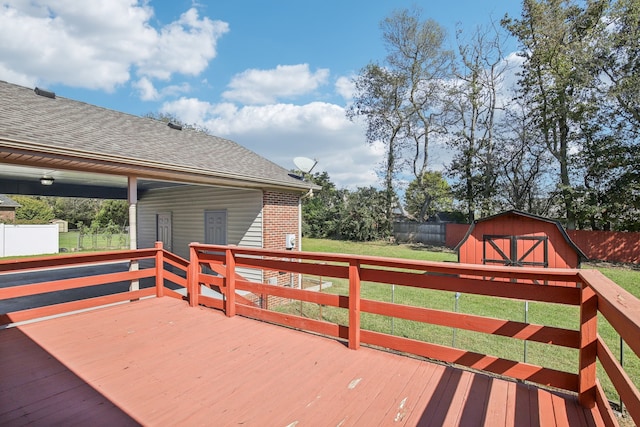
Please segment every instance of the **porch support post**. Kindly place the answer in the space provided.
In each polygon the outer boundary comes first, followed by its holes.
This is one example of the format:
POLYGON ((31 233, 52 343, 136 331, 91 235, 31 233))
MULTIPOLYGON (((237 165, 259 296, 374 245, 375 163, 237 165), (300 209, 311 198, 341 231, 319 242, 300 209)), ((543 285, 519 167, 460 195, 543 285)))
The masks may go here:
POLYGON ((236 279, 235 266, 235 257, 231 249, 226 249, 226 292, 225 311, 227 316, 231 317, 235 316, 236 312, 236 302, 235 283, 236 279))
POLYGON ((578 399, 580 404, 584 407, 589 408, 595 406, 596 394, 596 370, 597 348, 597 320, 598 298, 593 289, 583 282, 581 293, 580 318, 580 338, 579 361, 579 380, 578 399))
MULTIPOLYGON (((128 192, 129 214, 129 228, 130 250, 137 250, 137 178, 134 176, 128 176, 128 192)), ((132 260, 130 263, 129 271, 135 271, 139 270, 139 265, 137 260, 132 260)), ((139 290, 139 280, 133 280, 130 285, 130 291, 139 290)))
POLYGON ((350 349, 358 350, 360 346, 360 294, 360 268, 359 261, 355 260, 350 260, 349 267, 349 330, 348 328, 349 341, 348 345, 350 349))

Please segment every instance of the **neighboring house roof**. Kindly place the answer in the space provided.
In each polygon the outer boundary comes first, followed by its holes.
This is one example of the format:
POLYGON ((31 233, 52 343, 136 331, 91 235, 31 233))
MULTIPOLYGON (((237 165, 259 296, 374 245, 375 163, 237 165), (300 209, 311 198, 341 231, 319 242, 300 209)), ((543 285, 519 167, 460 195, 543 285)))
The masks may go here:
POLYGON ((0 81, 0 162, 123 175, 215 185, 226 185, 259 188, 271 187, 305 191, 317 186, 290 176, 287 170, 232 141, 193 130, 178 130, 159 120, 136 116, 57 96, 51 97, 38 95, 36 90, 0 81))
POLYGON ((0 194, 0 208, 17 208, 22 206, 7 196, 3 194, 0 194))

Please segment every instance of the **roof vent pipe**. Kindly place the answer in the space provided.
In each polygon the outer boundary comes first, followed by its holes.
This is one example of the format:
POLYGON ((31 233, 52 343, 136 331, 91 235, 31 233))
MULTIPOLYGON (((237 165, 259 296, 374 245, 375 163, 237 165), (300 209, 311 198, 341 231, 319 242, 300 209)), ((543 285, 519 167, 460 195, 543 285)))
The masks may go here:
POLYGON ((171 122, 169 122, 168 125, 171 128, 177 130, 182 130, 182 126, 171 122))
POLYGON ((37 95, 42 96, 53 99, 55 99, 55 93, 53 92, 44 90, 37 87, 34 90, 34 91, 37 95))

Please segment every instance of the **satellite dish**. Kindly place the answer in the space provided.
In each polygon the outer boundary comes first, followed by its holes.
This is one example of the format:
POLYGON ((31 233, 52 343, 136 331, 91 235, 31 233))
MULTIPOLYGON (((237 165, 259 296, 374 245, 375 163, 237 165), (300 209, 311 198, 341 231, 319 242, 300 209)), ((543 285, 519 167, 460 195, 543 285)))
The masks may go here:
POLYGON ((294 164, 298 167, 298 169, 304 173, 310 174, 313 169, 316 166, 317 162, 316 160, 305 157, 295 157, 293 160, 294 164))

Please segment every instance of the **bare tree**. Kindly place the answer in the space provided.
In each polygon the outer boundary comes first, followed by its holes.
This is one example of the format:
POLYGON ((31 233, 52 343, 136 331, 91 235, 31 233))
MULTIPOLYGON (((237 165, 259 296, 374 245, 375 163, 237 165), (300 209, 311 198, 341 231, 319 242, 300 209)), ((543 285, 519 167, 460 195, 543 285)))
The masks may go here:
POLYGON ((533 127, 528 119, 529 113, 525 105, 517 101, 511 104, 499 126, 498 130, 496 163, 500 172, 497 184, 499 194, 498 200, 505 209, 515 209, 541 215, 548 215, 555 198, 554 192, 544 191, 554 179, 549 174, 551 159, 537 128, 533 127))
POLYGON ((370 64, 362 70, 355 80, 356 94, 353 104, 346 114, 351 119, 363 115, 367 121, 367 138, 368 142, 383 141, 386 147, 386 157, 384 177, 387 194, 387 210, 390 219, 395 175, 404 165, 409 165, 414 177, 421 182, 429 164, 429 145, 433 135, 444 132, 442 106, 443 81, 450 76, 452 53, 442 48, 446 32, 433 20, 421 21, 419 9, 396 11, 382 22, 381 27, 388 54, 384 65, 370 64))
POLYGON ((456 79, 452 85, 449 97, 450 112, 455 130, 454 136, 449 142, 456 154, 449 170, 452 175, 457 178, 456 191, 459 199, 464 201, 469 222, 473 221, 477 210, 483 216, 495 213, 495 201, 496 183, 499 171, 496 167, 496 126, 498 113, 504 106, 499 91, 509 64, 503 58, 502 36, 499 29, 492 25, 487 28, 479 27, 468 41, 464 39, 462 31, 458 31, 457 36, 460 64, 455 71, 456 79))

